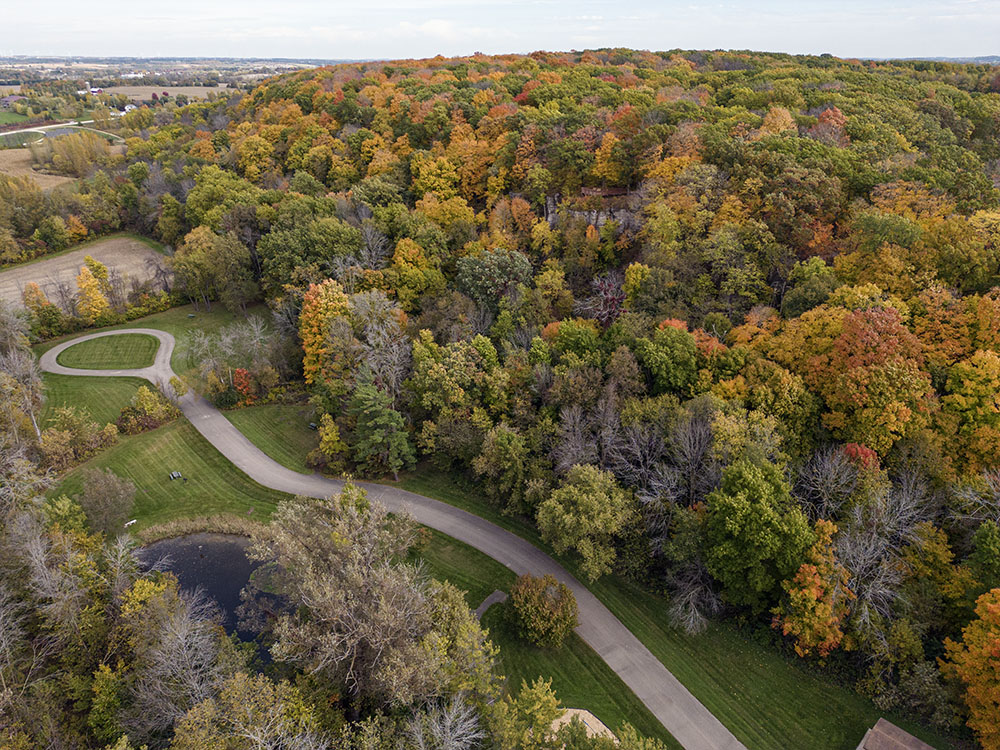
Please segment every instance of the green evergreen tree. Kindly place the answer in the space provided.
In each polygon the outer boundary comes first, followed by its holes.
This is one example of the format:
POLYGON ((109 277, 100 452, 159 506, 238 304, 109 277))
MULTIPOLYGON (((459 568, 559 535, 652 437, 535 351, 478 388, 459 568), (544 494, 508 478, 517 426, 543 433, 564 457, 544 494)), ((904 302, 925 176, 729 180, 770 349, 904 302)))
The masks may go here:
POLYGON ((357 383, 349 405, 349 413, 356 418, 353 446, 354 460, 364 474, 377 475, 390 471, 397 480, 399 470, 414 464, 414 451, 407 433, 402 415, 391 407, 391 397, 369 381, 357 383))

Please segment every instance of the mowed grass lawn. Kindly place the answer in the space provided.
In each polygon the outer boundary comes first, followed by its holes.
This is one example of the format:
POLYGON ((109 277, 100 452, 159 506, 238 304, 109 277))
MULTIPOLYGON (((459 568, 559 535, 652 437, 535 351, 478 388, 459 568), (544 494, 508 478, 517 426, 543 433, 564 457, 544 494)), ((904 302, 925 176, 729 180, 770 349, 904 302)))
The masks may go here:
POLYGON ((84 341, 69 347, 58 355, 57 362, 62 366, 84 369, 139 369, 152 365, 160 343, 155 337, 145 334, 121 334, 84 341))
POLYGON ((19 113, 6 111, 7 112, 0 112, 0 125, 4 125, 24 122, 29 119, 27 116, 19 113))
MULTIPOLYGON (((539 649, 523 641, 510 621, 510 603, 490 607, 483 619, 483 625, 489 630, 490 638, 499 649, 500 673, 507 677, 507 689, 516 695, 523 681, 530 683, 539 677, 552 680, 553 689, 564 707, 588 709, 615 732, 625 721, 636 727, 642 734, 659 738, 672 748, 681 747, 624 683, 583 640, 573 633, 560 650, 539 649)), ((447 580, 464 591, 470 608, 475 609, 489 594, 498 589, 508 592, 516 579, 512 571, 470 546, 432 530, 431 541, 419 554, 431 575, 442 580, 447 580)))
MULTIPOLYGON (((174 335, 176 343, 171 359, 171 366, 177 374, 182 376, 197 367, 198 363, 191 358, 190 345, 193 332, 199 330, 211 333, 244 318, 232 314, 220 305, 216 304, 211 311, 196 310, 193 305, 184 305, 119 325, 102 328, 51 340, 34 347, 36 354, 40 355, 57 344, 70 338, 96 332, 132 328, 153 328, 166 331, 174 335)), ((258 315, 269 320, 271 315, 265 305, 259 305, 248 309, 248 315, 258 315)))
MULTIPOLYGON (((714 623, 704 634, 692 636, 672 627, 667 616, 666 600, 620 578, 606 577, 588 587, 712 713, 716 715, 750 750, 786 750, 790 748, 809 748, 813 750, 854 750, 869 727, 882 715, 940 750, 955 747, 954 742, 900 716, 887 714, 849 688, 793 660, 788 659, 766 644, 753 641, 729 622, 714 623)), ((425 466, 417 473, 406 476, 400 483, 404 488, 468 510, 522 536, 552 554, 551 549, 541 541, 536 530, 524 520, 501 515, 470 482, 460 481, 425 466)), ((562 559, 563 564, 572 571, 574 562, 562 559)))
POLYGON ((122 410, 131 400, 140 386, 149 384, 142 379, 123 377, 95 377, 73 376, 44 373, 43 380, 46 399, 41 414, 41 427, 46 427, 58 407, 71 406, 85 409, 94 421, 101 425, 117 420, 122 410))
POLYGON ((313 409, 307 405, 268 404, 223 412, 227 419, 268 456, 287 468, 302 473, 312 473, 306 463, 306 457, 318 444, 317 432, 307 427, 312 419, 313 409))
POLYGON ((146 527, 180 518, 204 517, 219 514, 244 514, 255 520, 266 519, 278 502, 289 496, 257 484, 237 469, 195 430, 186 419, 180 418, 172 423, 140 435, 124 437, 114 446, 70 471, 49 495, 75 494, 81 490, 83 470, 87 468, 111 469, 117 475, 132 480, 137 489, 133 518, 138 519, 134 531, 140 531, 146 527), (168 480, 171 471, 180 471, 187 480, 168 480))

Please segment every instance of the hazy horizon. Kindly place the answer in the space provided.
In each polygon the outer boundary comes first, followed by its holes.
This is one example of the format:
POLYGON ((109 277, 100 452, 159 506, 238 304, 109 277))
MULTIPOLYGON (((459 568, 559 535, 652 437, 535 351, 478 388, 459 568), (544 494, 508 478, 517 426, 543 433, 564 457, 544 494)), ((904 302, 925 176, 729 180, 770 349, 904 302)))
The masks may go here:
POLYGON ((626 7, 606 0, 582 0, 570 3, 547 0, 464 2, 457 0, 371 0, 362 6, 339 1, 288 0, 278 6, 258 0, 175 1, 172 5, 148 10, 123 0, 96 0, 86 5, 70 0, 49 0, 44 17, 22 3, 5 10, 6 27, 15 32, 0 43, 0 56, 179 57, 213 57, 315 59, 392 59, 463 55, 478 51, 490 54, 609 47, 648 49, 747 49, 798 54, 831 54, 841 57, 887 58, 972 57, 1000 54, 1000 0, 903 0, 879 1, 847 0, 798 3, 788 0, 713 3, 637 1, 626 7))

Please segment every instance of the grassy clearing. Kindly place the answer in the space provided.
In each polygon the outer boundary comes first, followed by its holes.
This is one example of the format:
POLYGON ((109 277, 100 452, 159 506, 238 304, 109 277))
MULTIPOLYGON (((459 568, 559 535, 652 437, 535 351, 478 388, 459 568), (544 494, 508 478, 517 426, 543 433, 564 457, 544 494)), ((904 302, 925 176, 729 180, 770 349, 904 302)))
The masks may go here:
MULTIPOLYGON (((783 750, 790 747, 807 747, 817 750, 853 750, 866 730, 882 715, 939 749, 955 747, 952 741, 900 717, 885 714, 863 697, 799 662, 791 661, 765 643, 757 643, 728 622, 715 623, 706 633, 692 637, 672 627, 667 618, 665 600, 621 579, 609 577, 588 586, 649 650, 751 750, 783 750)), ((472 485, 426 467, 420 473, 406 476, 400 483, 404 488, 468 510, 522 536, 552 554, 526 520, 501 515, 472 485)), ((575 568, 571 561, 560 560, 571 571, 575 568)))
POLYGON ((472 610, 476 608, 495 590, 509 591, 516 578, 515 574, 503 565, 468 545, 431 529, 431 542, 414 556, 423 559, 432 575, 440 579, 445 579, 466 592, 466 600, 472 610))
POLYGON ((483 623, 489 630, 491 638, 500 650, 501 671, 508 679, 508 689, 516 693, 523 681, 529 684, 538 677, 552 680, 552 686, 562 705, 569 708, 581 708, 591 711, 613 731, 617 731, 623 723, 630 723, 643 735, 660 738, 670 748, 682 748, 624 683, 582 639, 573 633, 559 651, 537 648, 525 642, 518 636, 510 617, 510 604, 492 606, 484 616, 483 623))
POLYGON ((57 362, 63 366, 84 369, 139 369, 152 365, 160 343, 155 337, 145 334, 123 334, 118 336, 99 338, 82 342, 69 347, 58 355, 57 362))
POLYGON ((90 377, 70 376, 44 373, 43 380, 46 399, 41 415, 41 427, 45 427, 57 408, 65 406, 75 406, 85 408, 96 422, 103 424, 116 421, 120 414, 122 408, 128 404, 139 387, 147 383, 139 378, 109 377, 90 377))
MULTIPOLYGON (((85 331, 80 333, 47 341, 35 347, 36 353, 40 355, 57 344, 68 339, 99 331, 133 328, 153 328, 167 331, 175 336, 176 344, 171 360, 172 369, 179 375, 183 375, 198 366, 190 357, 190 337, 194 330, 202 330, 211 333, 242 318, 234 315, 218 304, 211 311, 197 310, 191 305, 184 305, 118 325, 85 331)), ((255 314, 268 317, 267 306, 259 305, 249 309, 248 314, 255 314)))
POLYGON ((22 148, 29 144, 44 138, 44 133, 36 131, 24 131, 14 133, 0 134, 0 148, 8 148, 13 149, 22 148))
POLYGON ((312 473, 306 464, 306 455, 318 445, 317 433, 308 427, 313 411, 308 405, 269 404, 224 412, 227 419, 264 453, 285 467, 301 473, 312 473))
POLYGON ((133 517, 138 520, 136 532, 146 527, 180 518, 207 516, 218 514, 243 514, 255 519, 268 516, 277 503, 288 496, 258 485, 237 469, 195 430, 186 419, 182 419, 147 433, 122 439, 118 444, 69 472, 51 494, 73 494, 80 491, 82 470, 88 467, 107 468, 135 483, 137 491, 133 517), (167 479, 170 471, 180 471, 188 481, 167 479))
MULTIPOLYGON (((523 680, 529 683, 538 677, 552 680, 553 688, 564 706, 590 710, 614 731, 626 720, 645 735, 658 737, 673 749, 680 747, 658 721, 590 647, 574 634, 558 651, 537 648, 522 641, 509 621, 509 607, 495 605, 488 610, 482 621, 500 652, 500 672, 507 677, 508 689, 516 694, 523 680)), ((449 581, 466 592, 466 600, 473 610, 495 589, 508 591, 515 580, 515 574, 499 563, 471 547, 445 535, 431 531, 431 542, 419 553, 433 577, 449 581)))
POLYGON ((5 111, 7 112, 0 112, 0 125, 4 125, 24 122, 30 119, 28 116, 14 112, 5 111))

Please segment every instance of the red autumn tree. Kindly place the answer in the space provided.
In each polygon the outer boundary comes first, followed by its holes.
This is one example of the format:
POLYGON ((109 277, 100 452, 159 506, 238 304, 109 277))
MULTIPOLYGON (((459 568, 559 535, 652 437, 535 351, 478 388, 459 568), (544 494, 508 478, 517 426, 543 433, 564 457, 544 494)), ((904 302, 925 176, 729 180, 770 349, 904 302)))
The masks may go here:
POLYGON ((838 528, 830 521, 818 520, 815 527, 816 540, 795 576, 781 584, 787 595, 787 600, 774 609, 773 627, 781 628, 784 635, 796 637, 795 650, 803 658, 815 651, 823 658, 843 642, 844 635, 841 625, 848 612, 848 602, 855 597, 847 585, 849 577, 848 571, 834 558, 833 537, 838 528))
POLYGON ((843 328, 821 365, 824 375, 817 379, 829 410, 823 421, 840 439, 863 444, 883 455, 900 439, 922 424, 929 409, 932 392, 930 375, 924 371, 920 342, 904 325, 897 310, 891 308, 870 308, 849 313, 843 320, 843 328))

